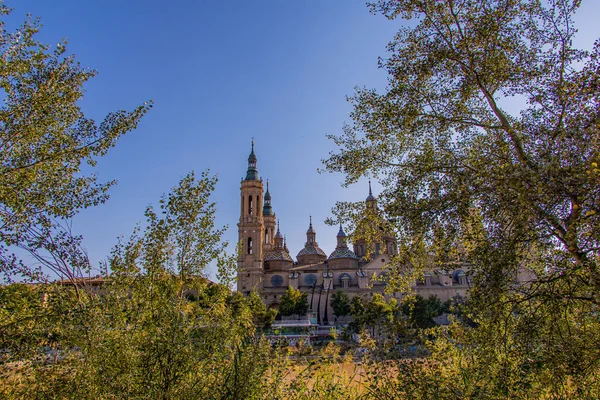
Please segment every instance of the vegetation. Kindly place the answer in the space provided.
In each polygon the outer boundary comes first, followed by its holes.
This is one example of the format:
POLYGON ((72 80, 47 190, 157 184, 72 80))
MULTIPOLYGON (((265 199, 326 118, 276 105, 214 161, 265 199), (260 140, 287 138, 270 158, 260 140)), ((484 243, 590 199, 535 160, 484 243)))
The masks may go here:
POLYGON ((294 315, 301 316, 305 316, 308 311, 309 307, 307 297, 307 293, 304 293, 290 286, 286 291, 285 295, 281 297, 279 307, 279 311, 282 316, 289 316, 294 315))
MULTIPOLYGON (((387 391, 421 398, 481 397, 486 398, 593 398, 598 391, 600 359, 595 343, 600 340, 597 317, 599 310, 598 252, 600 235, 599 192, 599 117, 598 113, 600 42, 590 51, 573 48, 574 26, 572 17, 581 2, 574 0, 488 0, 484 1, 382 0, 371 3, 371 10, 392 19, 410 19, 389 45, 390 55, 379 64, 388 71, 389 84, 384 93, 362 88, 351 98, 353 123, 339 136, 331 136, 340 149, 324 162, 329 171, 345 173, 347 185, 366 175, 378 177, 385 189, 379 200, 400 237, 400 252, 390 282, 406 283, 407 265, 418 271, 468 263, 474 280, 464 312, 464 322, 458 321, 448 330, 438 329, 428 361, 397 365, 400 372, 387 391), (522 105, 514 112, 507 106, 522 105)), ((339 204, 336 209, 340 221, 356 216, 351 204, 339 204)))
POLYGON ((435 296, 431 296, 427 299, 426 299, 419 295, 407 298, 402 305, 402 313, 409 316, 409 320, 412 325, 417 328, 424 329, 435 327, 436 325, 433 318, 440 316, 442 313, 450 311, 450 301, 443 303, 435 296))
MULTIPOLYGON (((222 281, 230 283, 236 260, 224 253, 223 229, 214 226, 215 205, 209 199, 217 180, 207 172, 187 175, 159 204, 146 210, 146 224, 118 242, 109 258, 111 273, 101 287, 92 287, 77 279, 89 265, 79 238, 74 238, 61 223, 81 209, 105 201, 108 186, 80 173, 81 162, 93 164, 122 134, 134 128, 149 106, 112 114, 98 127, 75 106, 82 93, 81 85, 94 75, 65 55, 62 44, 54 53, 34 40, 38 22, 27 21, 14 35, 2 30, 0 84, 6 92, 6 105, 0 110, 3 162, 0 177, 1 271, 40 279, 39 270, 31 269, 11 252, 16 245, 69 282, 33 285, 15 284, 0 287, 0 397, 5 398, 322 399, 374 398, 593 399, 600 393, 600 280, 598 272, 600 175, 598 99, 600 43, 590 52, 571 47, 575 31, 572 16, 580 3, 575 0, 444 0, 378 0, 370 6, 390 19, 410 19, 390 44, 390 57, 380 62, 389 74, 389 88, 383 93, 361 88, 353 98, 353 121, 335 141, 340 149, 324 162, 329 170, 345 173, 349 184, 366 175, 378 177, 386 189, 379 201, 384 210, 368 209, 378 224, 357 220, 359 234, 395 229, 400 238, 400 253, 387 281, 389 290, 403 291, 414 278, 409 271, 468 264, 473 281, 468 300, 457 309, 434 298, 408 297, 399 302, 375 293, 369 300, 334 293, 331 303, 337 316, 350 314, 359 339, 361 366, 348 374, 337 367, 349 364, 333 343, 324 348, 318 363, 288 358, 288 349, 274 349, 256 330, 271 323, 275 315, 253 291, 247 298, 201 277, 209 263, 217 262, 222 281), (432 317, 445 311, 460 311, 448 327, 433 326, 432 317), (523 102, 521 110, 510 114, 506 106, 510 100, 523 102), (397 352, 398 348, 420 346, 421 352, 397 352)), ((304 315, 308 309, 307 295, 290 287, 280 301, 281 315, 304 315)), ((341 221, 359 215, 350 203, 335 208, 341 221)))
POLYGON ((330 306, 332 307, 334 315, 337 317, 344 317, 350 315, 351 309, 351 304, 349 296, 340 290, 338 290, 332 297, 330 301, 330 306))
POLYGON ((4 20, 11 12, 7 6, 0 4, 0 84, 4 101, 0 110, 0 148, 2 152, 2 162, 0 168, 0 272, 6 282, 16 275, 34 281, 44 278, 44 271, 50 271, 62 279, 75 279, 89 268, 87 257, 81 246, 81 238, 72 236, 65 221, 82 209, 102 203, 108 199, 107 191, 115 182, 100 183, 83 165, 94 166, 98 158, 106 154, 126 132, 133 130, 150 107, 151 103, 145 103, 131 111, 113 111, 99 124, 85 116, 78 104, 84 93, 83 84, 96 75, 95 71, 82 68, 73 56, 67 55, 65 43, 59 43, 54 50, 36 40, 40 21, 29 19, 14 32, 7 31, 4 20), (36 268, 24 263, 17 254, 25 254, 32 257, 41 268, 36 268))

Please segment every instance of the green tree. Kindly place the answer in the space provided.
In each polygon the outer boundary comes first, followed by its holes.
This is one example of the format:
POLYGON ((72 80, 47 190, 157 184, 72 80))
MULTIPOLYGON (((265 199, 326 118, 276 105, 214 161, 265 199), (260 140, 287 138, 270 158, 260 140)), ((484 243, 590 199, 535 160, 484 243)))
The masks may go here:
POLYGON ((0 148, 2 152, 2 163, 0 167, 0 270, 8 281, 15 275, 36 280, 42 279, 41 269, 22 262, 14 252, 15 248, 30 255, 36 263, 63 278, 73 279, 81 275, 81 269, 89 268, 87 257, 81 247, 81 238, 71 235, 66 221, 82 209, 102 203, 108 199, 108 190, 115 182, 100 183, 94 173, 87 172, 125 133, 136 128, 141 118, 152 105, 147 102, 131 111, 110 112, 100 124, 84 115, 78 104, 84 93, 83 84, 96 75, 95 71, 81 67, 74 57, 67 55, 64 41, 52 49, 35 39, 40 27, 39 20, 28 19, 12 33, 7 30, 5 21, 11 11, 6 5, 0 5, 0 86, 3 91, 3 104, 0 108, 0 148))
POLYGON ((416 327, 423 329, 430 328, 436 326, 433 318, 437 317, 447 310, 448 312, 449 302, 442 303, 438 297, 433 295, 426 299, 419 295, 403 299, 401 306, 403 313, 408 316, 411 323, 416 327))
POLYGON ((302 292, 301 291, 290 286, 286 291, 285 295, 281 296, 279 307, 279 311, 282 316, 288 316, 293 315, 304 316, 307 312, 309 307, 308 305, 307 294, 302 292))
POLYGON ((394 321, 395 317, 398 312, 398 307, 397 300, 393 297, 388 303, 381 294, 375 293, 367 303, 365 303, 364 308, 363 317, 365 325, 371 328, 371 333, 373 337, 380 336, 382 333, 384 328, 391 326, 394 321))
POLYGON ((269 327, 274 321, 277 314, 277 310, 273 309, 268 309, 256 291, 251 291, 247 298, 248 307, 249 307, 256 325, 258 327, 269 327))
POLYGON ((342 317, 350 315, 351 309, 351 302, 349 296, 340 290, 338 290, 332 297, 330 301, 330 306, 332 307, 334 315, 338 317, 342 317))
MULTIPOLYGON (((472 322, 470 326, 456 325, 447 341, 442 337, 437 345, 447 344, 445 353, 438 351, 440 366, 453 354, 457 377, 470 375, 471 383, 458 389, 453 377, 444 382, 466 396, 476 387, 485 387, 490 397, 594 397, 600 363, 596 349, 582 344, 581 337, 589 343, 599 340, 595 319, 600 303, 600 280, 597 251, 600 238, 599 100, 600 41, 589 51, 573 47, 576 29, 572 17, 581 2, 574 0, 488 0, 475 2, 466 0, 379 0, 370 7, 390 19, 400 18, 412 21, 401 28, 389 46, 390 56, 379 63, 389 74, 388 87, 383 93, 362 88, 351 98, 353 123, 339 136, 332 137, 340 149, 323 162, 329 171, 346 173, 346 185, 365 175, 377 176, 385 187, 380 200, 390 221, 395 220, 401 246, 395 275, 405 276, 405 266, 428 268, 468 260, 473 278, 465 318, 472 322), (457 361, 471 359, 474 369, 457 361)), ((351 205, 338 205, 336 212, 342 220, 352 215, 351 205)))
MULTIPOLYGON (((177 238, 169 221, 170 211, 155 213, 150 206, 146 212, 147 226, 143 229, 137 228, 128 240, 121 239, 113 250, 109 259, 112 273, 97 292, 81 286, 78 296, 74 296, 75 286, 60 284, 29 286, 11 285, 0 290, 3 307, 0 311, 0 344, 4 350, 3 363, 0 367, 0 398, 254 398, 267 389, 263 377, 269 366, 273 368, 278 364, 270 357, 270 346, 264 341, 254 337, 255 329, 253 310, 248 302, 222 285, 215 284, 200 276, 204 265, 200 264, 182 274, 177 262, 177 238), (41 307, 41 293, 45 293, 46 303, 41 307)), ((198 182, 189 174, 163 200, 160 207, 168 207, 170 198, 195 210, 206 204, 213 189, 214 179, 204 173, 198 182)), ((211 223, 193 225, 202 232, 191 232, 192 238, 202 238, 201 243, 186 242, 199 253, 204 245, 207 253, 220 258, 221 252, 212 252, 216 243, 221 247, 220 230, 215 230, 211 223)), ((215 209, 203 208, 202 214, 211 214, 203 221, 212 221, 215 209)))

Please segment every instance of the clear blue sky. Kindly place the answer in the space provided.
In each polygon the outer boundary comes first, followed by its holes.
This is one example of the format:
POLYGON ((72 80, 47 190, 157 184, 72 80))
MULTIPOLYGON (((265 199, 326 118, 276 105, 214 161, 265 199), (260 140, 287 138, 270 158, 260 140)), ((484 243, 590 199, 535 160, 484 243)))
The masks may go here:
MULTIPOLYGON (((385 56, 385 47, 401 23, 369 14, 364 1, 347 0, 163 1, 19 0, 5 3, 15 9, 9 18, 9 26, 19 23, 27 13, 40 17, 43 25, 39 38, 50 45, 68 39, 68 52, 73 53, 83 66, 98 70, 99 75, 87 84, 83 105, 87 115, 100 119, 111 110, 132 108, 149 99, 156 103, 137 130, 124 137, 96 169, 101 180, 119 180, 106 204, 83 212, 75 218, 73 226, 76 233, 82 234, 94 266, 107 256, 118 235, 128 236, 137 222, 142 222, 146 205, 153 204, 191 170, 201 171, 208 168, 220 177, 213 199, 218 206, 217 223, 230 226, 225 239, 236 242, 239 213, 239 182, 245 172, 251 137, 255 138, 260 177, 270 180, 273 206, 293 257, 303 247, 309 215, 313 216, 318 242, 327 254, 334 250, 336 229, 323 224, 337 200, 361 200, 367 196, 366 182, 347 188, 341 188, 341 175, 319 174, 320 161, 335 147, 324 136, 329 133, 339 134, 351 108, 344 97, 353 93, 354 86, 384 88, 386 73, 377 68, 377 56, 385 56)), ((580 32, 580 45, 589 48, 598 35, 597 19, 600 14, 600 1, 585 0, 576 22, 580 32)))

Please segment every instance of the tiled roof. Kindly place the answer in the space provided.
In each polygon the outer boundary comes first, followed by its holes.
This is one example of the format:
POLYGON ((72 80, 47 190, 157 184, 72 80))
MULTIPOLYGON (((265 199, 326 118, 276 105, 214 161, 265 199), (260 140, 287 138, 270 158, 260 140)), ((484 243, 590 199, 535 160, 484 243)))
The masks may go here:
POLYGON ((266 253, 264 257, 264 261, 280 260, 293 262, 293 260, 289 254, 287 252, 283 251, 275 251, 267 253, 266 253))
POLYGON ((333 251, 329 257, 329 259, 346 258, 351 258, 356 259, 358 258, 353 251, 352 251, 348 248, 335 248, 337 249, 333 251))
POLYGON ((298 253, 297 257, 299 257, 304 255, 308 255, 315 254, 327 257, 325 253, 322 249, 317 246, 313 244, 308 244, 298 253))

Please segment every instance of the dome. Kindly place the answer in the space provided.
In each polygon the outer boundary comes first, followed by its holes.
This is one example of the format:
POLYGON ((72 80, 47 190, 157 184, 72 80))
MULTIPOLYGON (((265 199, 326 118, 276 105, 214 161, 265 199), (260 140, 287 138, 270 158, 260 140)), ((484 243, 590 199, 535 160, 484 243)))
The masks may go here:
POLYGON ((264 259, 264 261, 286 261, 293 262, 293 260, 290 255, 286 252, 282 250, 278 250, 280 251, 276 251, 270 252, 265 254, 264 259))
POLYGON ((340 223, 340 228, 338 232, 337 237, 345 237, 347 236, 343 229, 341 224, 340 223))
POLYGON ((350 258, 354 259, 358 259, 358 258, 353 251, 346 247, 347 248, 336 248, 331 254, 328 258, 329 259, 350 258))
POLYGON ((314 254, 322 256, 327 257, 327 256, 323 250, 319 247, 311 244, 307 244, 297 255, 297 257, 299 257, 305 255, 310 255, 314 254))

